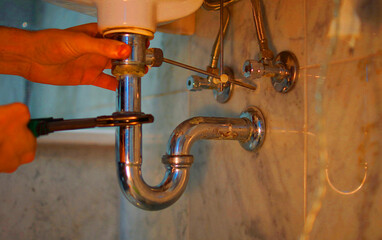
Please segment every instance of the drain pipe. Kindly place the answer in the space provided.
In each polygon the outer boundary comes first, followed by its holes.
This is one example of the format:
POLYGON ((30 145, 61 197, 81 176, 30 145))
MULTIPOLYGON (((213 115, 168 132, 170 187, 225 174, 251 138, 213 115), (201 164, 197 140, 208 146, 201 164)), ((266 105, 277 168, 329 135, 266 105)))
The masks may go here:
MULTIPOLYGON (((253 107, 242 113, 241 118, 194 117, 181 123, 173 132, 169 140, 166 154, 162 159, 166 169, 165 175, 161 183, 156 186, 150 186, 143 180, 141 168, 142 162, 142 128, 141 124, 124 127, 118 127, 116 133, 116 156, 117 172, 122 192, 131 203, 140 208, 147 210, 159 210, 167 207, 174 203, 184 192, 188 182, 190 168, 193 162, 193 156, 189 154, 193 143, 201 139, 234 140, 240 141, 243 147, 252 151, 260 147, 263 141, 265 132, 264 120, 259 110, 253 107)), ((119 81, 117 99, 118 103, 117 112, 141 114, 141 77, 145 74, 147 37, 143 35, 126 33, 111 33, 105 37, 122 41, 132 46, 132 55, 126 60, 114 60, 112 72, 119 81)))

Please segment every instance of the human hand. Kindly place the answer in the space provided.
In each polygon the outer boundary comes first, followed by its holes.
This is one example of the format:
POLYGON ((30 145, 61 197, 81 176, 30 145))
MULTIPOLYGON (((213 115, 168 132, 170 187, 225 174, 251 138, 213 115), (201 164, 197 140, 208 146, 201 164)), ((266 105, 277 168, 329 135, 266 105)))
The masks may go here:
POLYGON ((36 139, 27 127, 30 118, 29 109, 23 104, 17 103, 1 106, 0 107, 0 172, 10 173, 15 171, 20 165, 32 162, 34 158, 36 149, 36 139))
POLYGON ((0 57, 7 57, 2 64, 0 58, 0 73, 20 75, 25 78, 33 82, 56 85, 93 85, 115 91, 117 86, 117 80, 112 76, 103 73, 103 69, 111 67, 111 59, 125 59, 131 54, 131 48, 127 44, 114 40, 96 38, 97 32, 97 23, 91 23, 63 30, 54 29, 50 29, 32 32, 16 29, 2 28, 0 32, 0 41, 5 43, 0 48, 0 57), (1 53, 10 51, 14 59, 1 53), (10 68, 15 68, 15 65, 19 67, 11 72, 10 68), (8 31, 7 35, 4 31, 8 31), (13 59, 13 63, 9 62, 13 59))

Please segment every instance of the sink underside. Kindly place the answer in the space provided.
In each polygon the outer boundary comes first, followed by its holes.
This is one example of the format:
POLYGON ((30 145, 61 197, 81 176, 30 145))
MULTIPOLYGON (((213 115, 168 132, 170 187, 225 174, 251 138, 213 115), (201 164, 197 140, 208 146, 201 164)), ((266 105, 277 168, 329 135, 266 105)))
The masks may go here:
POLYGON ((85 4, 83 3, 81 4, 74 2, 62 0, 45 0, 45 1, 64 8, 82 13, 90 16, 97 17, 97 11, 96 7, 92 4, 85 4))
POLYGON ((200 8, 204 0, 46 0, 46 1, 65 8, 89 15, 97 17, 99 31, 104 34, 119 32, 127 32, 145 35, 152 39, 158 25, 170 22, 177 19, 183 18, 190 15, 200 8))

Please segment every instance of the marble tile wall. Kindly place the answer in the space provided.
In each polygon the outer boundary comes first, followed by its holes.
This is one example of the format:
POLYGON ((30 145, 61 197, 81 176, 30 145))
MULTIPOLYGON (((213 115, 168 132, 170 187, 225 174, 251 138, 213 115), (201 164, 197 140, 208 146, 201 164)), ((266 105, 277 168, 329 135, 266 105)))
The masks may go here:
POLYGON ((318 153, 322 151, 318 140, 322 134, 326 137, 326 148, 327 157, 325 163, 328 169, 328 175, 334 187, 343 192, 350 192, 356 189, 361 183, 365 174, 365 162, 368 166, 366 182, 363 187, 357 193, 349 195, 342 195, 336 192, 326 183, 327 192, 311 235, 311 239, 380 239, 382 235, 380 228, 382 220, 379 216, 382 210, 378 203, 381 196, 381 180, 379 176, 381 169, 380 161, 381 157, 380 149, 381 145, 380 137, 382 133, 381 118, 381 97, 380 92, 382 87, 381 76, 381 53, 382 19, 379 14, 382 9, 380 1, 343 1, 339 9, 340 15, 337 42, 333 44, 327 34, 330 30, 331 19, 323 16, 334 12, 336 5, 332 2, 317 4, 311 1, 307 5, 307 12, 313 13, 307 17, 308 36, 307 47, 308 64, 306 72, 307 90, 308 95, 307 102, 308 131, 313 134, 308 137, 307 146, 308 153, 307 190, 307 203, 309 208, 313 203, 316 189, 320 184, 318 177, 321 169, 318 153), (318 99, 314 96, 318 89, 322 88, 322 98, 323 115, 318 115, 316 109, 318 99), (318 132, 315 127, 320 119, 326 120, 324 131, 318 132), (354 27, 350 30, 346 28, 345 22, 352 23, 354 27), (317 67, 323 62, 328 65, 323 68, 317 67), (320 46, 324 47, 326 51, 317 51, 320 46), (326 9, 325 14, 321 15, 320 9, 326 9), (332 48, 332 54, 327 55, 327 50, 332 48), (316 33, 319 37, 314 36, 311 32, 316 33), (319 86, 323 78, 323 86, 319 86))
MULTIPOLYGON (((230 101, 225 104, 219 104, 214 100, 211 91, 189 92, 188 102, 189 116, 222 116, 237 117, 246 106, 255 105, 261 108, 267 120, 268 131, 267 139, 260 153, 250 153, 243 150, 237 142, 205 141, 195 144, 192 151, 195 159, 188 188, 184 196, 172 207, 161 212, 147 213, 136 209, 123 199, 121 239, 209 239, 296 239, 303 228, 304 214, 303 164, 304 160, 304 87, 302 78, 292 92, 286 95, 275 93, 269 79, 264 78, 256 81, 260 91, 254 92, 237 87, 230 101), (172 226, 175 221, 178 225, 172 226)), ((186 45, 182 36, 161 34, 162 48, 167 52, 175 48, 180 49, 171 58, 203 68, 209 64, 212 47, 219 26, 219 13, 200 10, 197 13, 196 33, 190 37, 186 45)), ((249 2, 242 1, 231 7, 232 18, 226 39, 226 64, 232 67, 237 77, 241 78, 241 67, 246 59, 257 57, 258 49, 249 2)), ((302 1, 294 8, 289 7, 289 3, 279 2, 265 2, 265 8, 272 10, 267 15, 271 22, 276 14, 276 7, 280 9, 286 8, 291 10, 296 17, 295 21, 289 21, 289 15, 281 15, 277 21, 284 21, 283 25, 269 24, 270 32, 278 36, 272 38, 271 44, 273 51, 292 50, 300 59, 304 59, 304 28, 295 23, 304 20, 304 6, 302 1), (292 32, 296 35, 289 36, 292 32)), ((165 106, 173 108, 175 100, 165 106)), ((162 108, 154 111, 169 111, 162 108)), ((176 79, 185 82, 186 78, 176 79)), ((165 140, 161 145, 165 147, 165 140)))
MULTIPOLYGON (((69 212, 84 208, 72 222, 65 222, 63 229, 77 229, 73 235, 47 230, 60 223, 56 214, 49 221, 32 213, 43 197, 39 196, 31 200, 27 211, 17 210, 11 220, 23 219, 22 224, 29 227, 28 233, 43 239, 54 239, 60 234, 66 239, 90 239, 89 226, 99 226, 96 220, 91 224, 84 224, 83 219, 102 219, 107 214, 107 233, 101 233, 102 239, 126 239, 139 240, 162 239, 208 240, 259 239, 298 239, 303 231, 305 219, 316 199, 315 193, 320 186, 326 186, 326 192, 309 239, 382 239, 382 209, 379 201, 382 195, 380 154, 382 129, 380 121, 382 113, 381 51, 382 41, 382 4, 378 1, 360 0, 354 1, 342 0, 340 6, 329 0, 318 1, 310 0, 263 0, 264 16, 271 49, 275 52, 289 50, 295 53, 300 63, 300 75, 295 87, 288 95, 275 92, 268 78, 254 80, 259 90, 253 91, 237 87, 229 102, 221 105, 215 101, 210 91, 188 92, 185 85, 187 77, 194 73, 164 64, 160 69, 152 69, 142 82, 143 110, 156 116, 155 123, 144 126, 143 176, 152 185, 159 183, 164 174, 160 162, 170 133, 180 122, 193 116, 219 116, 236 117, 249 105, 259 106, 266 118, 267 132, 265 143, 258 153, 247 152, 235 141, 203 141, 196 143, 191 151, 195 158, 188 187, 184 195, 170 208, 157 212, 145 212, 134 207, 123 197, 118 198, 116 179, 102 170, 113 168, 113 149, 88 146, 86 150, 80 147, 39 146, 39 154, 33 166, 26 166, 12 176, 2 177, 1 201, 3 206, 11 206, 23 200, 14 201, 16 194, 7 189, 33 189, 35 172, 44 166, 45 182, 57 181, 53 172, 60 168, 60 185, 70 188, 72 195, 77 196, 81 191, 69 168, 75 167, 75 172, 84 182, 89 161, 99 155, 112 160, 106 162, 100 161, 89 174, 98 173, 100 179, 107 177, 109 182, 102 187, 109 188, 103 198, 86 191, 86 200, 106 204, 107 208, 91 213, 91 209, 99 205, 83 205, 80 198, 62 197, 74 203, 64 208, 69 212), (344 191, 355 189, 363 179, 365 161, 368 165, 367 177, 364 186, 354 195, 342 195, 336 192, 325 182, 320 181, 320 173, 327 164, 330 179, 335 187, 344 191), (325 136, 327 157, 323 167, 318 156, 322 151, 318 138, 325 136), (338 30, 333 30, 333 16, 336 11, 340 13, 338 30), (317 131, 317 125, 323 118, 326 123, 324 131, 317 131), (323 114, 316 113, 322 101, 323 114), (33 225, 36 220, 43 228, 33 225), (80 162, 77 152, 84 156, 80 162), (337 42, 331 41, 337 35, 337 42), (321 92, 322 100, 316 92, 321 92), (117 211, 118 200, 121 207, 117 211)), ((196 13, 196 32, 192 37, 158 33, 151 45, 163 49, 166 57, 203 68, 209 64, 211 49, 219 26, 219 14, 201 9, 196 13)), ((244 60, 257 58, 258 49, 250 2, 242 0, 230 7, 231 19, 225 42, 225 61, 234 71, 237 78, 242 78, 241 70, 244 60)), ((63 114, 77 116, 109 111, 114 105, 111 95, 96 99, 94 108, 80 101, 75 109, 62 109, 63 114)), ((46 204, 59 207, 53 200, 56 193, 55 186, 42 184, 41 189, 52 195, 46 204)), ((17 239, 19 227, 12 225, 10 233, 2 229, 1 235, 17 239)), ((75 97, 89 92, 85 86, 83 92, 72 93, 70 100, 76 105, 75 97)), ((24 190, 19 199, 31 198, 24 190)), ((5 219, 8 213, 3 210, 0 220, 5 219)), ((49 213, 50 209, 44 208, 43 214, 49 213)), ((46 108, 54 109, 54 103, 46 108)))
POLYGON ((113 159, 114 153, 114 148, 100 146, 48 145, 40 145, 34 162, 28 166, 19 168, 15 174, 0 174, 0 239, 13 239, 17 240, 28 239, 118 239, 119 232, 118 227, 120 206, 118 185, 115 180, 115 168, 113 159))
MULTIPOLYGON (((377 13, 381 8, 380 3, 368 1, 343 1, 339 7, 332 1, 293 0, 289 1, 264 1, 267 34, 270 39, 270 47, 275 52, 286 50, 294 51, 300 61, 301 69, 299 81, 293 91, 285 95, 276 93, 267 78, 255 80, 260 90, 253 92, 237 87, 231 100, 224 105, 214 102, 212 94, 206 91, 189 93, 189 105, 190 116, 200 115, 209 116, 237 116, 247 105, 255 105, 261 108, 267 120, 267 139, 259 153, 246 153, 236 142, 202 142, 195 145, 192 152, 196 158, 187 192, 172 209, 159 213, 150 214, 137 212, 127 203, 123 203, 126 218, 122 222, 123 239, 151 239, 168 234, 168 239, 298 239, 315 198, 315 192, 320 185, 319 174, 322 168, 318 156, 321 151, 317 143, 319 133, 316 129, 319 119, 325 119, 327 125, 323 133, 328 144, 329 176, 334 186, 345 191, 355 189, 361 182, 364 176, 364 161, 368 163, 368 175, 364 186, 358 193, 346 196, 337 193, 324 181, 327 192, 310 235, 311 239, 380 239, 382 231, 377 228, 381 225, 379 200, 381 192, 379 175, 380 167, 379 138, 382 130, 379 121, 381 114, 379 92, 382 86, 380 81, 381 19, 377 13), (324 114, 316 114, 316 102, 317 82, 324 78, 324 85, 322 89, 324 114), (337 35, 330 32, 335 9, 342 13, 341 23, 337 35), (327 54, 332 46, 331 39, 334 35, 338 37, 334 52, 327 54), (169 231, 168 226, 177 218, 180 224, 169 231), (349 29, 345 23, 354 21, 360 23, 349 29), (179 229, 184 230, 179 238, 179 229), (159 222, 159 218, 170 221, 159 222)), ((226 64, 232 67, 237 77, 241 78, 241 66, 245 59, 257 57, 258 50, 249 2, 242 1, 230 7, 232 18, 226 39, 226 64)), ((218 26, 218 13, 198 10, 196 32, 187 43, 188 49, 181 49, 189 53, 183 61, 200 67, 206 66, 218 26)), ((175 47, 178 36, 161 35, 165 50, 175 47)))

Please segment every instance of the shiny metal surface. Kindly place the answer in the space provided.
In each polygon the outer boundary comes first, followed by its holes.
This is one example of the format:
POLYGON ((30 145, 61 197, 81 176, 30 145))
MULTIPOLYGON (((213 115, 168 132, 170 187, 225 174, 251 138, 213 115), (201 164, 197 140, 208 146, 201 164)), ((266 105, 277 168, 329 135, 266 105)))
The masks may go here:
MULTIPOLYGON (((135 126, 121 127, 117 128, 116 133, 116 144, 117 164, 121 163, 130 164, 142 164, 141 156, 142 136, 141 130, 142 132, 141 125, 133 125, 135 126)), ((131 76, 125 75, 127 76, 119 76, 119 83, 118 94, 117 96, 118 100, 117 111, 122 112, 141 112, 141 81, 140 77, 131 76)))
MULTIPOLYGON (((128 200, 137 207, 147 210, 157 210, 162 209, 170 205, 178 199, 184 191, 189 177, 189 165, 185 164, 167 164, 164 179, 159 185, 153 187, 146 184, 142 177, 141 167, 142 161, 142 129, 141 124, 127 127, 119 127, 116 132, 116 156, 117 172, 121 189, 128 200)), ((132 71, 127 74, 117 71, 116 75, 119 81, 117 100, 118 102, 117 111, 122 112, 141 112, 141 82, 140 73, 132 71)), ((146 44, 147 38, 131 34, 121 34, 121 37, 113 36, 114 39, 121 40, 131 45, 133 54, 129 59, 121 61, 113 61, 113 69, 124 69, 125 65, 139 68, 146 63, 146 44)))
MULTIPOLYGON (((147 210, 159 210, 169 206, 177 200, 185 190, 189 177, 189 168, 192 162, 188 156, 183 162, 182 158, 178 158, 176 162, 170 160, 166 165, 166 171, 162 182, 156 186, 150 186, 146 184, 142 177, 141 167, 142 163, 142 129, 141 124, 125 127, 119 127, 116 132, 116 156, 117 172, 119 179, 120 186, 125 196, 131 203, 140 208, 147 210)), ((117 100, 117 112, 141 112, 141 81, 139 69, 141 66, 146 64, 146 48, 147 38, 132 34, 121 34, 121 36, 113 36, 113 39, 121 40, 130 45, 133 53, 127 60, 119 61, 113 61, 113 72, 119 81, 117 100), (138 71, 130 70, 137 67, 138 71), (128 68, 128 72, 124 71, 128 68)))
MULTIPOLYGON (((209 76, 218 81, 220 82, 213 82, 209 83, 211 84, 211 87, 213 83, 216 84, 221 84, 220 81, 221 76, 216 75, 215 71, 207 71, 193 67, 193 66, 188 65, 172 60, 165 58, 163 58, 163 62, 164 62, 180 67, 193 71, 209 76)), ((228 81, 232 84, 238 85, 252 90, 256 90, 256 86, 239 81, 235 79, 230 78, 228 81)), ((230 87, 229 85, 224 85, 223 88, 230 87)), ((219 70, 217 69, 212 69, 215 70, 219 70)), ((189 86, 192 87, 192 85, 189 86)), ((189 79, 192 80, 194 79, 189 79)))
POLYGON ((278 54, 275 59, 273 53, 268 46, 268 41, 266 37, 261 8, 261 0, 251 0, 253 13, 253 18, 255 23, 257 36, 260 50, 260 60, 246 60, 243 65, 242 71, 244 76, 249 79, 257 79, 263 77, 271 77, 272 84, 275 90, 282 93, 285 93, 291 90, 298 77, 299 66, 298 61, 295 55, 288 51, 284 51, 278 54))
MULTIPOLYGON (((140 208, 147 210, 159 210, 167 207, 174 203, 182 194, 185 190, 189 179, 189 169, 193 162, 193 156, 189 153, 194 142, 201 139, 228 140, 237 140, 241 142, 244 147, 246 144, 252 146, 255 138, 254 135, 259 136, 262 130, 257 129, 258 123, 254 124, 253 119, 257 118, 250 113, 240 118, 231 118, 197 117, 187 120, 180 124, 172 133, 167 146, 166 154, 162 159, 166 169, 164 177, 161 183, 156 186, 151 186, 146 183, 142 177, 141 164, 142 166, 142 129, 141 124, 117 128, 116 135, 116 156, 117 172, 119 179, 120 186, 125 196, 131 203, 140 208)), ((131 70, 127 75, 124 71, 116 71, 116 76, 119 81, 117 100, 117 111, 121 113, 141 113, 141 80, 140 75, 131 70)), ((113 69, 123 69, 127 66, 140 68, 139 67, 147 62, 146 56, 141 56, 140 53, 146 53, 146 45, 147 38, 131 35, 123 34, 121 38, 117 37, 114 39, 120 39, 131 45, 133 53, 137 53, 128 60, 118 61, 113 61, 113 69), (134 48, 143 48, 145 51, 137 50, 134 48)))
POLYGON ((261 0, 251 0, 252 5, 253 17, 255 24, 258 41, 261 54, 261 59, 268 60, 272 60, 273 58, 273 52, 269 49, 268 45, 268 41, 266 37, 264 25, 261 8, 261 0))
POLYGON ((224 103, 228 101, 231 98, 234 85, 231 81, 230 81, 225 84, 221 85, 223 87, 218 89, 213 89, 213 94, 215 99, 220 103, 224 103))
POLYGON ((281 78, 288 77, 290 73, 289 72, 284 65, 284 63, 280 62, 279 61, 276 65, 270 64, 272 65, 267 65, 259 61, 253 60, 246 60, 243 65, 243 75, 247 78, 251 79, 255 79, 263 77, 263 76, 268 77, 274 77, 281 78))
MULTIPOLYGON (((208 66, 208 71, 213 72, 218 72, 218 65, 219 57, 223 51, 222 50, 224 46, 223 44, 223 40, 226 34, 227 29, 230 21, 230 13, 227 8, 223 8, 224 11, 220 10, 220 29, 218 34, 216 37, 211 55, 211 63, 209 67, 208 66), (225 21, 223 19, 225 15, 225 21)), ((213 90, 213 94, 215 99, 220 103, 224 103, 228 101, 232 95, 233 87, 232 81, 226 83, 217 83, 216 79, 209 76, 207 79, 208 82, 212 83, 216 86, 213 90)), ((220 64, 220 72, 228 75, 230 78, 232 80, 234 79, 233 72, 229 67, 224 67, 223 60, 222 56, 220 64)))
POLYGON ((140 208, 146 210, 160 210, 169 206, 179 199, 186 187, 189 179, 189 167, 166 165, 166 171, 162 182, 158 185, 153 187, 146 184, 142 177, 141 165, 128 165, 119 161, 117 166, 118 174, 120 178, 120 185, 126 197, 131 203, 140 208))
POLYGON ((199 73, 209 76, 213 77, 214 78, 220 79, 220 76, 217 74, 200 69, 192 66, 188 65, 172 60, 165 58, 163 58, 163 62, 177 66, 185 69, 193 71, 199 73))
POLYGON ((195 117, 187 120, 178 125, 171 135, 167 147, 167 156, 189 156, 193 143, 199 140, 238 140, 245 149, 251 151, 255 151, 259 149, 264 141, 266 128, 265 124, 265 120, 261 112, 258 108, 252 106, 243 111, 239 118, 209 117, 195 117))
POLYGON ((274 65, 278 67, 278 69, 284 69, 282 70, 289 74, 277 74, 271 78, 272 82, 273 85, 276 91, 280 92, 285 93, 291 90, 293 87, 298 78, 299 72, 299 64, 296 56, 291 52, 287 51, 283 51, 278 54, 274 60, 274 65))
MULTIPOLYGON (((220 36, 220 75, 222 75, 224 70, 224 36, 223 34, 219 34, 220 36)), ((224 25, 223 20, 224 16, 224 0, 220 0, 220 33, 223 33, 224 25)))
MULTIPOLYGON (((204 0, 203 4, 202 6, 207 10, 220 10, 221 6, 220 4, 220 0, 204 0)), ((224 7, 228 6, 229 5, 238 1, 240 0, 223 0, 224 7)))
POLYGON ((226 18, 223 29, 221 28, 217 37, 214 44, 214 48, 212 54, 211 66, 208 67, 207 71, 182 63, 169 59, 163 57, 163 54, 158 54, 155 56, 151 52, 150 55, 145 61, 149 64, 156 61, 160 62, 160 64, 163 62, 189 70, 209 76, 206 81, 197 76, 191 76, 187 81, 187 88, 192 91, 198 91, 202 89, 214 89, 214 95, 217 101, 222 103, 226 102, 230 98, 233 88, 233 84, 253 90, 256 90, 256 86, 242 82, 230 77, 227 82, 222 81, 221 78, 223 76, 222 72, 225 74, 225 67, 222 71, 218 68, 217 68, 219 57, 222 53, 222 38, 224 37, 229 21, 229 12, 230 11, 226 10, 226 18), (220 35, 220 32, 223 32, 223 35, 220 35))
MULTIPOLYGON (((263 140, 263 132, 266 125, 261 125, 262 129, 256 129, 260 124, 255 125, 252 120, 258 118, 249 114, 239 118, 199 117, 191 118, 180 124, 172 133, 167 146, 166 155, 161 159, 166 168, 165 177, 159 185, 152 187, 146 184, 142 177, 141 168, 142 160, 140 156, 142 151, 136 147, 141 146, 140 138, 134 138, 134 131, 131 135, 125 132, 124 142, 126 147, 125 151, 124 158, 117 159, 118 174, 120 179, 120 185, 128 200, 138 207, 147 210, 159 210, 169 206, 177 200, 185 190, 189 177, 189 169, 193 161, 193 156, 190 154, 191 148, 196 141, 201 140, 238 140, 248 150, 246 144, 253 147, 255 138, 258 145, 252 151, 256 150, 260 147, 262 142, 259 137, 261 135, 263 140), (139 154, 128 153, 136 150, 139 154), (140 158, 135 161, 132 158, 140 158)), ((119 132, 119 136, 123 136, 123 132, 119 132)), ((117 149, 121 150, 121 146, 117 149)))
POLYGON ((209 89, 213 90, 213 93, 215 98, 218 102, 223 103, 227 102, 231 96, 231 95, 233 88, 233 84, 230 82, 233 80, 234 76, 233 77, 233 72, 230 68, 226 67, 224 69, 224 73, 229 76, 229 81, 225 83, 221 83, 219 79, 211 78, 205 78, 195 75, 190 76, 187 80, 187 89, 191 91, 199 91, 203 89, 209 89), (221 91, 221 86, 223 86, 223 88, 221 91))
POLYGON ((162 163, 166 165, 167 164, 173 165, 179 167, 189 167, 194 161, 194 159, 192 155, 164 155, 162 158, 162 163))
POLYGON ((232 94, 233 86, 232 81, 234 81, 233 73, 231 69, 227 67, 222 68, 222 66, 218 69, 219 58, 221 55, 221 51, 223 44, 222 40, 225 36, 226 31, 228 27, 230 19, 230 14, 228 8, 223 8, 223 11, 220 16, 224 18, 220 20, 220 29, 214 43, 213 48, 211 55, 211 61, 210 66, 207 67, 207 72, 212 74, 205 78, 200 77, 195 75, 191 76, 187 79, 187 86, 188 90, 193 91, 199 91, 203 89, 212 89, 213 91, 214 97, 218 102, 223 103, 227 102, 230 98, 232 94), (229 82, 224 83, 220 80, 220 76, 217 78, 218 74, 227 74, 229 77, 229 82), (223 71, 221 72, 221 68, 223 71))
MULTIPOLYGON (((165 165, 166 169, 165 175, 162 182, 156 186, 150 186, 143 181, 141 168, 142 162, 142 126, 139 124, 133 126, 123 127, 119 127, 116 132, 116 156, 117 172, 121 189, 125 196, 131 203, 140 208, 147 210, 159 210, 167 207, 176 201, 182 194, 186 188, 189 176, 189 168, 192 163, 189 156, 182 158, 176 158, 176 162, 172 157, 165 157, 169 159, 165 165)), ((146 44, 147 38, 130 34, 121 34, 121 37, 113 36, 114 39, 122 40, 130 45, 134 54, 126 60, 120 61, 113 61, 113 72, 119 81, 117 100, 118 103, 117 108, 117 112, 141 112, 141 81, 139 68, 146 63, 146 44), (131 70, 130 67, 139 69, 138 71, 131 70), (128 68, 128 72, 124 71, 128 68)))
POLYGON ((217 85, 212 82, 209 82, 207 79, 196 75, 191 75, 193 76, 188 77, 187 82, 187 89, 191 91, 200 91, 203 89, 215 89, 217 85))
POLYGON ((161 49, 157 48, 146 49, 146 65, 150 66, 151 67, 159 67, 162 65, 163 61, 163 52, 161 49))
POLYGON ((242 142, 246 142, 251 139, 252 124, 249 119, 239 118, 208 117, 194 117, 183 122, 174 130, 170 137, 167 147, 167 155, 189 155, 193 143, 200 139, 208 140, 237 140, 242 142))
MULTIPOLYGON (((216 86, 213 90, 213 94, 215 99, 220 103, 224 103, 228 101, 231 98, 234 85, 232 82, 233 80, 234 82, 234 74, 232 69, 226 66, 225 68, 224 66, 224 74, 228 75, 229 79, 229 81, 225 83, 219 83, 214 85, 216 86)), ((214 82, 214 79, 209 79, 208 77, 208 81, 210 81, 214 82)))
POLYGON ((135 34, 127 33, 114 33, 104 36, 108 38, 121 41, 126 43, 130 45, 132 49, 130 56, 126 59, 122 60, 112 60, 112 74, 115 76, 121 76, 122 78, 126 75, 136 76, 137 77, 141 77, 145 75, 146 71, 146 45, 148 40, 147 36, 135 34))
MULTIPOLYGON (((218 35, 217 35, 214 43, 213 48, 211 55, 211 62, 210 67, 213 68, 217 68, 220 55, 221 43, 221 30, 219 30, 218 35)), ((229 25, 230 19, 230 13, 228 9, 226 8, 224 8, 225 18, 223 29, 223 37, 225 37, 226 32, 229 25)))
POLYGON ((261 111, 257 107, 251 106, 241 113, 240 117, 246 119, 250 121, 252 125, 250 137, 247 141, 243 141, 240 143, 242 147, 249 151, 257 151, 262 145, 265 139, 266 131, 265 119, 261 111))
POLYGON ((122 75, 117 78, 119 82, 119 84, 117 94, 117 111, 120 112, 141 112, 141 78, 136 76, 130 75, 122 75))

